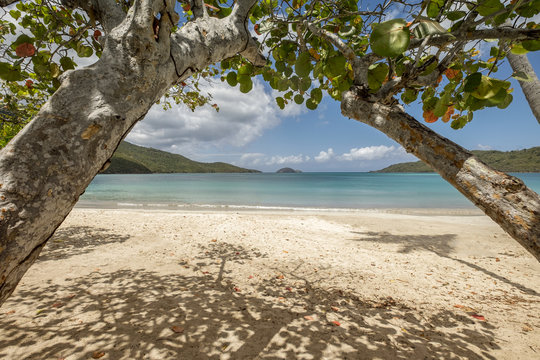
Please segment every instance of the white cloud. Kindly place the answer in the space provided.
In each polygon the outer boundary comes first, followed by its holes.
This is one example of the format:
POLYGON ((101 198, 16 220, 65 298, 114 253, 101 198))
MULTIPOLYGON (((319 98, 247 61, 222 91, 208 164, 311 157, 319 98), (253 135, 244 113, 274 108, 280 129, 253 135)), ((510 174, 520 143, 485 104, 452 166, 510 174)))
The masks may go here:
POLYGON ((298 164, 302 163, 307 162, 311 159, 309 158, 311 157, 300 154, 301 155, 279 156, 273 156, 269 159, 266 161, 266 165, 273 165, 294 164, 298 164))
POLYGON ((136 125, 127 138, 127 140, 143 146, 156 147, 166 151, 191 153, 195 148, 226 145, 244 146, 262 135, 264 131, 277 125, 280 121, 277 115, 279 110, 270 94, 266 93, 262 84, 258 80, 254 81, 253 90, 247 94, 241 93, 238 88, 233 88, 217 80, 212 80, 209 85, 202 85, 204 91, 209 92, 213 97, 212 103, 217 103, 220 108, 219 113, 209 106, 196 109, 193 113, 184 104, 174 105, 172 109, 164 111, 159 104, 152 107, 143 121, 136 125))
POLYGON ((381 145, 379 146, 374 146, 359 148, 353 148, 347 153, 338 156, 338 159, 342 161, 372 160, 376 160, 395 155, 405 152, 402 148, 397 148, 394 146, 389 146, 381 145))
POLYGON ((494 148, 490 147, 492 146, 479 144, 477 145, 478 149, 483 150, 491 150, 494 148))
POLYGON ((321 151, 318 155, 314 157, 315 161, 320 162, 324 162, 328 161, 334 157, 334 152, 332 148, 330 148, 326 151, 321 151))

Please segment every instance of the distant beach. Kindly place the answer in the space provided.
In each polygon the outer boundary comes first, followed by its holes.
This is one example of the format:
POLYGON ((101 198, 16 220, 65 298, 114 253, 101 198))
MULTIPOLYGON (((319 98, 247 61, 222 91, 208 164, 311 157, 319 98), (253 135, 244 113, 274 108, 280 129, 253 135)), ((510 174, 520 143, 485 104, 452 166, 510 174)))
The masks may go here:
POLYGON ((349 211, 249 209, 223 211, 216 208, 202 210, 74 209, 0 311, 0 358, 11 359, 363 359, 423 359, 427 358, 462 359, 534 359, 540 352, 540 264, 486 216, 479 214, 452 215, 449 208, 434 213, 434 209, 361 210, 349 211))

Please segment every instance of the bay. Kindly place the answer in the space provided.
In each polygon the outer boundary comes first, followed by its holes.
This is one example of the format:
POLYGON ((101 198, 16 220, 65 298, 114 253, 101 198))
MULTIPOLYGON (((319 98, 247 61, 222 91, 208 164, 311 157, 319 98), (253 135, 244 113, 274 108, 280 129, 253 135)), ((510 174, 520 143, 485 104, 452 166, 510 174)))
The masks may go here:
MULTIPOLYGON (((272 173, 222 174, 132 174, 97 175, 80 199, 78 207, 141 207, 174 208, 180 207, 283 208, 350 209, 389 208, 393 209, 406 208, 470 209, 474 207, 468 200, 437 174, 429 173, 346 173, 302 173, 294 174, 272 173)), ((540 192, 540 173, 520 173, 515 175, 519 177, 536 192, 540 192)))

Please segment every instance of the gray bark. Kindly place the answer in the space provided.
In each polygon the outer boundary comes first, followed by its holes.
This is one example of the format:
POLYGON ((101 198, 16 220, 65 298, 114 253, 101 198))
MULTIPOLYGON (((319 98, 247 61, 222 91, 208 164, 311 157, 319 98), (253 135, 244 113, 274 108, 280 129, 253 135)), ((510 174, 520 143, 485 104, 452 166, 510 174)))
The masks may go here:
POLYGON ((530 77, 530 81, 525 81, 519 80, 519 83, 534 115, 540 124, 540 82, 535 72, 526 55, 520 55, 514 54, 509 51, 508 50, 507 57, 514 72, 522 72, 526 74, 530 77))
POLYGON ((430 166, 492 219, 540 261, 540 196, 526 186, 520 179, 492 169, 462 147, 437 134, 406 113, 400 105, 384 105, 367 101, 360 90, 352 89, 344 93, 341 106, 342 114, 369 125, 381 131, 400 144, 409 152, 413 154, 430 166))
MULTIPOLYGON (((153 104, 174 84, 188 77, 192 72, 242 52, 253 55, 254 51, 249 51, 250 37, 245 26, 246 13, 256 0, 239 1, 230 16, 221 20, 205 17, 188 24, 170 36, 171 22, 175 22, 174 1, 145 0, 136 2, 122 21, 115 18, 107 18, 106 25, 118 24, 107 35, 102 57, 94 65, 66 73, 59 88, 30 123, 0 152, 0 305, 9 296, 55 230, 69 213, 90 182, 112 155, 121 140, 138 120, 143 118, 153 104), (162 13, 158 40, 154 38, 152 23, 156 12, 162 13)), ((261 57, 254 57, 253 62, 261 62, 261 57)), ((102 12, 100 20, 108 15, 102 12)))

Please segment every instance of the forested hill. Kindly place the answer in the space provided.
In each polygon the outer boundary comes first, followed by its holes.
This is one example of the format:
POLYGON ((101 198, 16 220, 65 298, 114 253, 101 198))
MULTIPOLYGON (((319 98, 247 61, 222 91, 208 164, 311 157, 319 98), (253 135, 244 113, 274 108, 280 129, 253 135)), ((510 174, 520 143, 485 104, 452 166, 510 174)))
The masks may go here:
POLYGON ((220 162, 210 163, 203 163, 194 161, 182 156, 155 149, 138 146, 124 141, 120 145, 112 157, 110 167, 103 173, 108 174, 133 174, 156 173, 235 173, 260 172, 256 170, 246 169, 225 163, 220 162))
MULTIPOLYGON (((536 147, 527 149, 507 152, 497 151, 487 151, 475 150, 471 152, 484 162, 497 170, 505 172, 540 172, 540 147, 536 147)), ((380 170, 374 172, 387 173, 416 172, 432 172, 434 171, 421 161, 411 162, 395 164, 380 170)))

